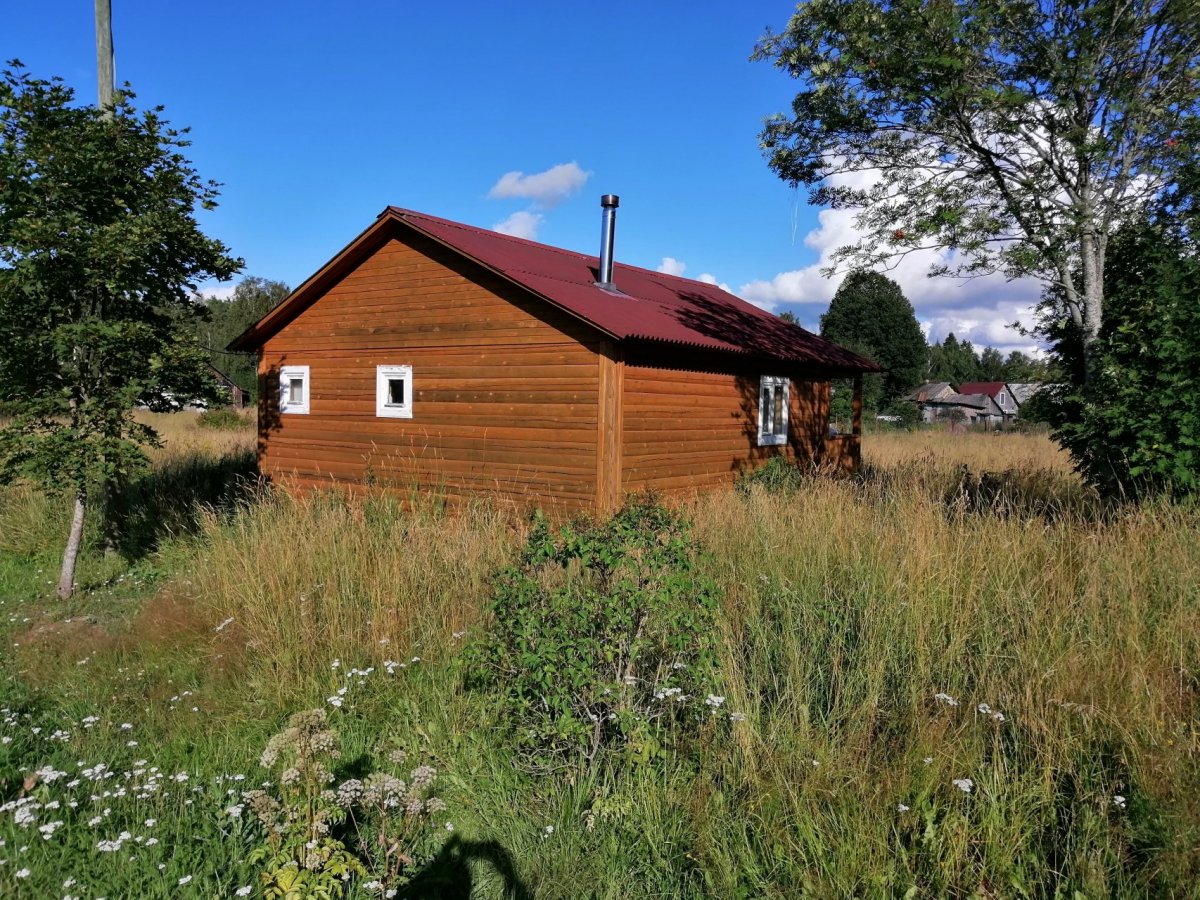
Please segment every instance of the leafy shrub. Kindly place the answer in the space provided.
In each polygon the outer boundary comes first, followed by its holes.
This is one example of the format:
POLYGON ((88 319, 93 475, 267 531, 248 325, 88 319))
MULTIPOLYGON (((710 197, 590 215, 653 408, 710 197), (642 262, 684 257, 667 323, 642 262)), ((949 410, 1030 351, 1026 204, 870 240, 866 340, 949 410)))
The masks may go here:
MULTIPOLYGON (((242 798, 266 831, 266 844, 251 852, 250 862, 264 865, 259 878, 266 898, 337 898, 343 896, 349 879, 377 872, 368 887, 379 892, 407 881, 407 871, 416 861, 416 849, 430 843, 430 816, 445 809, 443 801, 429 795, 437 772, 426 765, 412 770, 408 782, 389 772, 379 771, 337 783, 332 767, 340 755, 338 734, 329 727, 325 710, 315 709, 294 714, 285 730, 270 739, 260 761, 264 769, 279 769, 277 794, 262 790, 247 791, 242 798)), ((389 760, 396 764, 403 762, 403 752, 393 752, 389 760)))
POLYGON ((645 762, 664 753, 674 732, 682 734, 712 720, 724 699, 710 694, 716 675, 716 587, 697 570, 697 550, 687 524, 648 496, 633 498, 613 517, 604 523, 576 522, 553 531, 539 514, 518 563, 498 574, 494 582, 493 625, 475 657, 484 681, 503 690, 503 709, 530 764, 542 770, 582 759, 592 761, 603 751, 618 751, 645 762))
POLYGON ((247 427, 250 423, 248 417, 235 409, 226 407, 203 410, 197 417, 197 422, 202 427, 217 430, 238 430, 247 427))

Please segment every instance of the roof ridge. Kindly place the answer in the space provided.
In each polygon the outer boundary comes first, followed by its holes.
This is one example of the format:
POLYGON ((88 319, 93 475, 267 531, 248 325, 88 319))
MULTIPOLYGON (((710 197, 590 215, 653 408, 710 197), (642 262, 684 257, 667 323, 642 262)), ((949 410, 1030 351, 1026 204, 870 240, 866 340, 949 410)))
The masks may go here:
MULTIPOLYGON (((405 218, 409 217, 428 220, 443 226, 481 234, 493 238, 502 239, 580 259, 599 263, 598 255, 584 253, 478 226, 446 219, 409 209, 392 205, 387 209, 405 218)), ((717 284, 651 269, 614 259, 614 267, 646 273, 665 282, 676 281, 706 285, 719 290, 744 302, 750 302, 730 291, 725 290, 717 284)))

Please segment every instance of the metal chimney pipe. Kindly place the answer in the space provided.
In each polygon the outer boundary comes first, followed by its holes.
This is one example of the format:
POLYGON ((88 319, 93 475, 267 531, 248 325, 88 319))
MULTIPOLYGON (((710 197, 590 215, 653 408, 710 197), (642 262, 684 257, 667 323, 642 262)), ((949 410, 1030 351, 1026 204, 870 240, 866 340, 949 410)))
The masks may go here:
POLYGON ((619 205, 619 196, 610 194, 601 196, 602 218, 602 229, 597 284, 603 287, 612 287, 612 281, 616 210, 619 205))

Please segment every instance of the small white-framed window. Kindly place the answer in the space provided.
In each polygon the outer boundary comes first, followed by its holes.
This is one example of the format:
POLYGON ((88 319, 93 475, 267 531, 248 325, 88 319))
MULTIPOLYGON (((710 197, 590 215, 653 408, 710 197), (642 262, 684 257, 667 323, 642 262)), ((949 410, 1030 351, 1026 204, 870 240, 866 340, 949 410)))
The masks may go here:
POLYGON ((377 367, 376 417, 412 418, 412 408, 413 389, 411 365, 385 365, 377 367))
POLYGON ((785 377, 764 375, 760 378, 758 437, 758 446, 786 445, 788 433, 788 414, 790 395, 789 379, 785 377))
POLYGON ((279 395, 279 407, 281 413, 296 414, 308 414, 310 410, 310 370, 308 366, 282 366, 280 370, 279 395))

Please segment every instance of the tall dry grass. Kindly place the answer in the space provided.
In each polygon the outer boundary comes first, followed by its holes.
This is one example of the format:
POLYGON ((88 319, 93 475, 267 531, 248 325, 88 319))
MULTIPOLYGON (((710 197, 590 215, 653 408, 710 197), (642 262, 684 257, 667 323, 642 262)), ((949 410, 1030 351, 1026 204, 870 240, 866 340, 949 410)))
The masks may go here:
POLYGON ((1200 515, 1161 506, 1128 512, 1105 525, 1083 518, 963 513, 918 488, 889 480, 881 491, 818 480, 792 495, 713 496, 691 510, 726 596, 723 632, 730 707, 748 716, 736 729, 738 750, 726 774, 738 787, 710 852, 730 891, 745 883, 747 867, 778 887, 781 861, 790 887, 833 897, 917 890, 916 896, 987 895, 1051 896, 1069 887, 1090 896, 1190 894, 1200 871, 1200 778, 1196 696, 1200 649, 1200 515), (952 784, 965 777, 975 784, 969 795, 952 784))
POLYGON ((481 618, 490 577, 510 556, 523 534, 523 525, 512 513, 485 503, 474 504, 451 516, 434 509, 416 509, 385 494, 364 499, 316 493, 298 498, 276 491, 230 517, 210 512, 205 518, 198 564, 189 587, 217 621, 232 617, 246 642, 264 691, 280 696, 303 692, 302 676, 338 657, 350 660, 406 659, 406 654, 439 655, 481 618))
MULTIPOLYGON (((793 493, 731 492, 698 498, 686 508, 725 596, 722 623, 725 708, 746 718, 733 724, 732 745, 680 763, 660 794, 651 779, 621 801, 622 826, 608 838, 521 845, 544 871, 580 871, 583 849, 624 859, 624 839, 667 840, 654 823, 672 809, 669 858, 686 858, 677 883, 694 883, 695 866, 712 896, 744 896, 1193 896, 1200 876, 1200 747, 1196 700, 1200 638, 1200 513, 1180 506, 1101 511, 1048 441, 1025 435, 914 435, 867 437, 868 478, 850 482, 812 480, 793 493), (969 794, 953 783, 970 778, 969 794)), ((235 511, 206 513, 186 586, 213 622, 230 618, 247 650, 246 689, 285 705, 326 683, 330 661, 446 657, 460 644, 454 636, 483 619, 491 574, 514 554, 524 529, 514 516, 482 503, 455 514, 403 508, 386 498, 264 496, 235 511)), ((476 784, 479 809, 507 809, 515 801, 512 784, 476 784)), ((463 705, 414 694, 414 703, 437 703, 452 720, 463 705)), ((572 788, 561 802, 587 811, 591 799, 572 788)), ((444 728, 478 729, 477 718, 465 718, 444 728)))
POLYGON ((863 439, 863 460, 868 466, 882 469, 919 464, 948 468, 965 465, 977 471, 1037 470, 1071 477, 1073 470, 1069 455, 1044 433, 1025 433, 1009 431, 973 431, 960 434, 951 434, 935 430, 875 432, 863 439))

